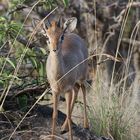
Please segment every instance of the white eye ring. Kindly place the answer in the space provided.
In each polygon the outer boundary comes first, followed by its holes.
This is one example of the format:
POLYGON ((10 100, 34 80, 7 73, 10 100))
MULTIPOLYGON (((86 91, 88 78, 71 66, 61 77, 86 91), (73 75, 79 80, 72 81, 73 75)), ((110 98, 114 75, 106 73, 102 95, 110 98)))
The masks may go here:
POLYGON ((50 42, 51 41, 47 40, 47 44, 50 44, 50 42))

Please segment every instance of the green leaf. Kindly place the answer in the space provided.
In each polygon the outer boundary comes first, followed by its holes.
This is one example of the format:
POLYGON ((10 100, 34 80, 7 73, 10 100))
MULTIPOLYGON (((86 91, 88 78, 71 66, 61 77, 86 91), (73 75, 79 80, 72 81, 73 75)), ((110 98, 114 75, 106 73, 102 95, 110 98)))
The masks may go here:
POLYGON ((67 5, 68 7, 69 0, 62 0, 66 8, 67 5))
POLYGON ((0 16, 0 22, 5 22, 6 20, 4 17, 0 16))
POLYGON ((42 63, 40 63, 40 66, 39 73, 42 78, 44 75, 43 71, 44 73, 44 68, 42 63))
POLYGON ((44 67, 43 63, 40 63, 39 71, 40 81, 42 81, 45 74, 44 67))
POLYGON ((4 83, 4 81, 2 80, 0 80, 0 85, 3 85, 4 83))
POLYGON ((24 94, 20 96, 16 99, 18 99, 18 103, 20 108, 22 111, 26 111, 27 109, 27 103, 28 99, 27 95, 24 94))
POLYGON ((0 108, 0 112, 4 112, 4 109, 1 105, 0 108))
POLYGON ((45 55, 46 55, 46 50, 44 48, 40 48, 41 52, 45 55))
POLYGON ((11 74, 6 77, 8 78, 13 78, 17 80, 22 80, 15 75, 11 75, 11 74))
POLYGON ((19 23, 17 23, 13 21, 8 25, 8 29, 9 33, 14 33, 14 34, 19 32, 22 25, 19 23))
POLYGON ((8 58, 5 58, 6 61, 15 69, 16 68, 14 63, 8 58))
POLYGON ((29 58, 33 66, 36 68, 38 67, 38 65, 35 58, 33 57, 31 57, 29 58))

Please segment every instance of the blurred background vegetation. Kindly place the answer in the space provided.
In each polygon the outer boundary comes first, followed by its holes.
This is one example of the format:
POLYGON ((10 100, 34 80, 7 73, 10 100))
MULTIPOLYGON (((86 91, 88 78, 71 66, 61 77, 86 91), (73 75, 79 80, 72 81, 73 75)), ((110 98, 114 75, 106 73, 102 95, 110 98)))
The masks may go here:
POLYGON ((87 86, 88 90, 89 110, 89 117, 92 131, 98 136, 104 135, 113 140, 140 140, 140 126, 139 119, 140 109, 139 111, 140 103, 140 85, 139 87, 140 79, 140 31, 139 27, 140 21, 140 4, 139 0, 97 0, 99 1, 91 0, 39 0, 0 0, 0 112, 5 112, 8 110, 15 108, 20 110, 26 112, 31 105, 36 101, 37 97, 41 95, 45 89, 49 87, 46 77, 46 70, 45 65, 48 53, 46 42, 46 38, 43 36, 41 27, 34 33, 37 21, 42 19, 48 15, 54 8, 58 7, 48 18, 51 20, 58 20, 60 16, 63 22, 67 18, 75 16, 78 20, 77 28, 75 32, 81 36, 86 41, 89 52, 89 56, 96 55, 89 60, 90 80, 92 80, 92 84, 87 86), (114 61, 116 57, 120 61, 118 62, 114 61), (10 100, 14 100, 15 104, 10 100))

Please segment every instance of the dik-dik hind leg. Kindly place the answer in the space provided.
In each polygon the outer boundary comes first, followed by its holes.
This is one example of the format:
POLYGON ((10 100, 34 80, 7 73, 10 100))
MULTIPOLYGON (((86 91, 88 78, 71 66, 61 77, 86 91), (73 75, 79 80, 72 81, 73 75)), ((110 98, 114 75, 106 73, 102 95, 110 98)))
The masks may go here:
POLYGON ((81 87, 83 95, 83 99, 84 107, 84 128, 89 128, 89 125, 87 116, 87 112, 86 105, 87 107, 86 100, 86 88, 84 84, 82 84, 81 87))
MULTIPOLYGON (((71 114, 72 116, 73 107, 74 109, 74 104, 77 98, 78 93, 80 86, 79 84, 75 84, 72 95, 71 105, 71 109, 70 112, 71 110, 71 114)), ((68 125, 68 120, 66 119, 61 128, 61 134, 63 134, 69 130, 68 125)))
POLYGON ((53 109, 52 122, 52 140, 55 140, 54 136, 55 132, 56 125, 56 121, 58 114, 58 109, 57 111, 58 106, 59 96, 57 93, 53 93, 53 109))
POLYGON ((67 119, 69 132, 68 135, 69 133, 69 140, 72 140, 73 139, 72 134, 71 121, 71 108, 72 94, 72 90, 68 92, 65 94, 67 108, 66 109, 67 118, 65 119, 67 119))

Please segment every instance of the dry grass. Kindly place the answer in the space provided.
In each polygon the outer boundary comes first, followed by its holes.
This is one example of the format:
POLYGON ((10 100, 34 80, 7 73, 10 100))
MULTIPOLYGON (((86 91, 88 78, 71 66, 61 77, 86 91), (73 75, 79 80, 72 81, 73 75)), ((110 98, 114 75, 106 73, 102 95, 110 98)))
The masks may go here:
POLYGON ((90 101, 88 101, 90 108, 89 115, 91 123, 92 126, 91 126, 96 135, 101 136, 101 135, 109 137, 113 139, 114 140, 136 140, 140 139, 139 130, 140 130, 139 115, 139 109, 138 105, 139 105, 137 97, 139 93, 138 92, 138 81, 136 80, 130 88, 123 90, 121 88, 121 84, 117 86, 112 86, 111 90, 110 87, 106 81, 100 73, 100 75, 98 74, 94 83, 91 88, 88 99, 90 101))

